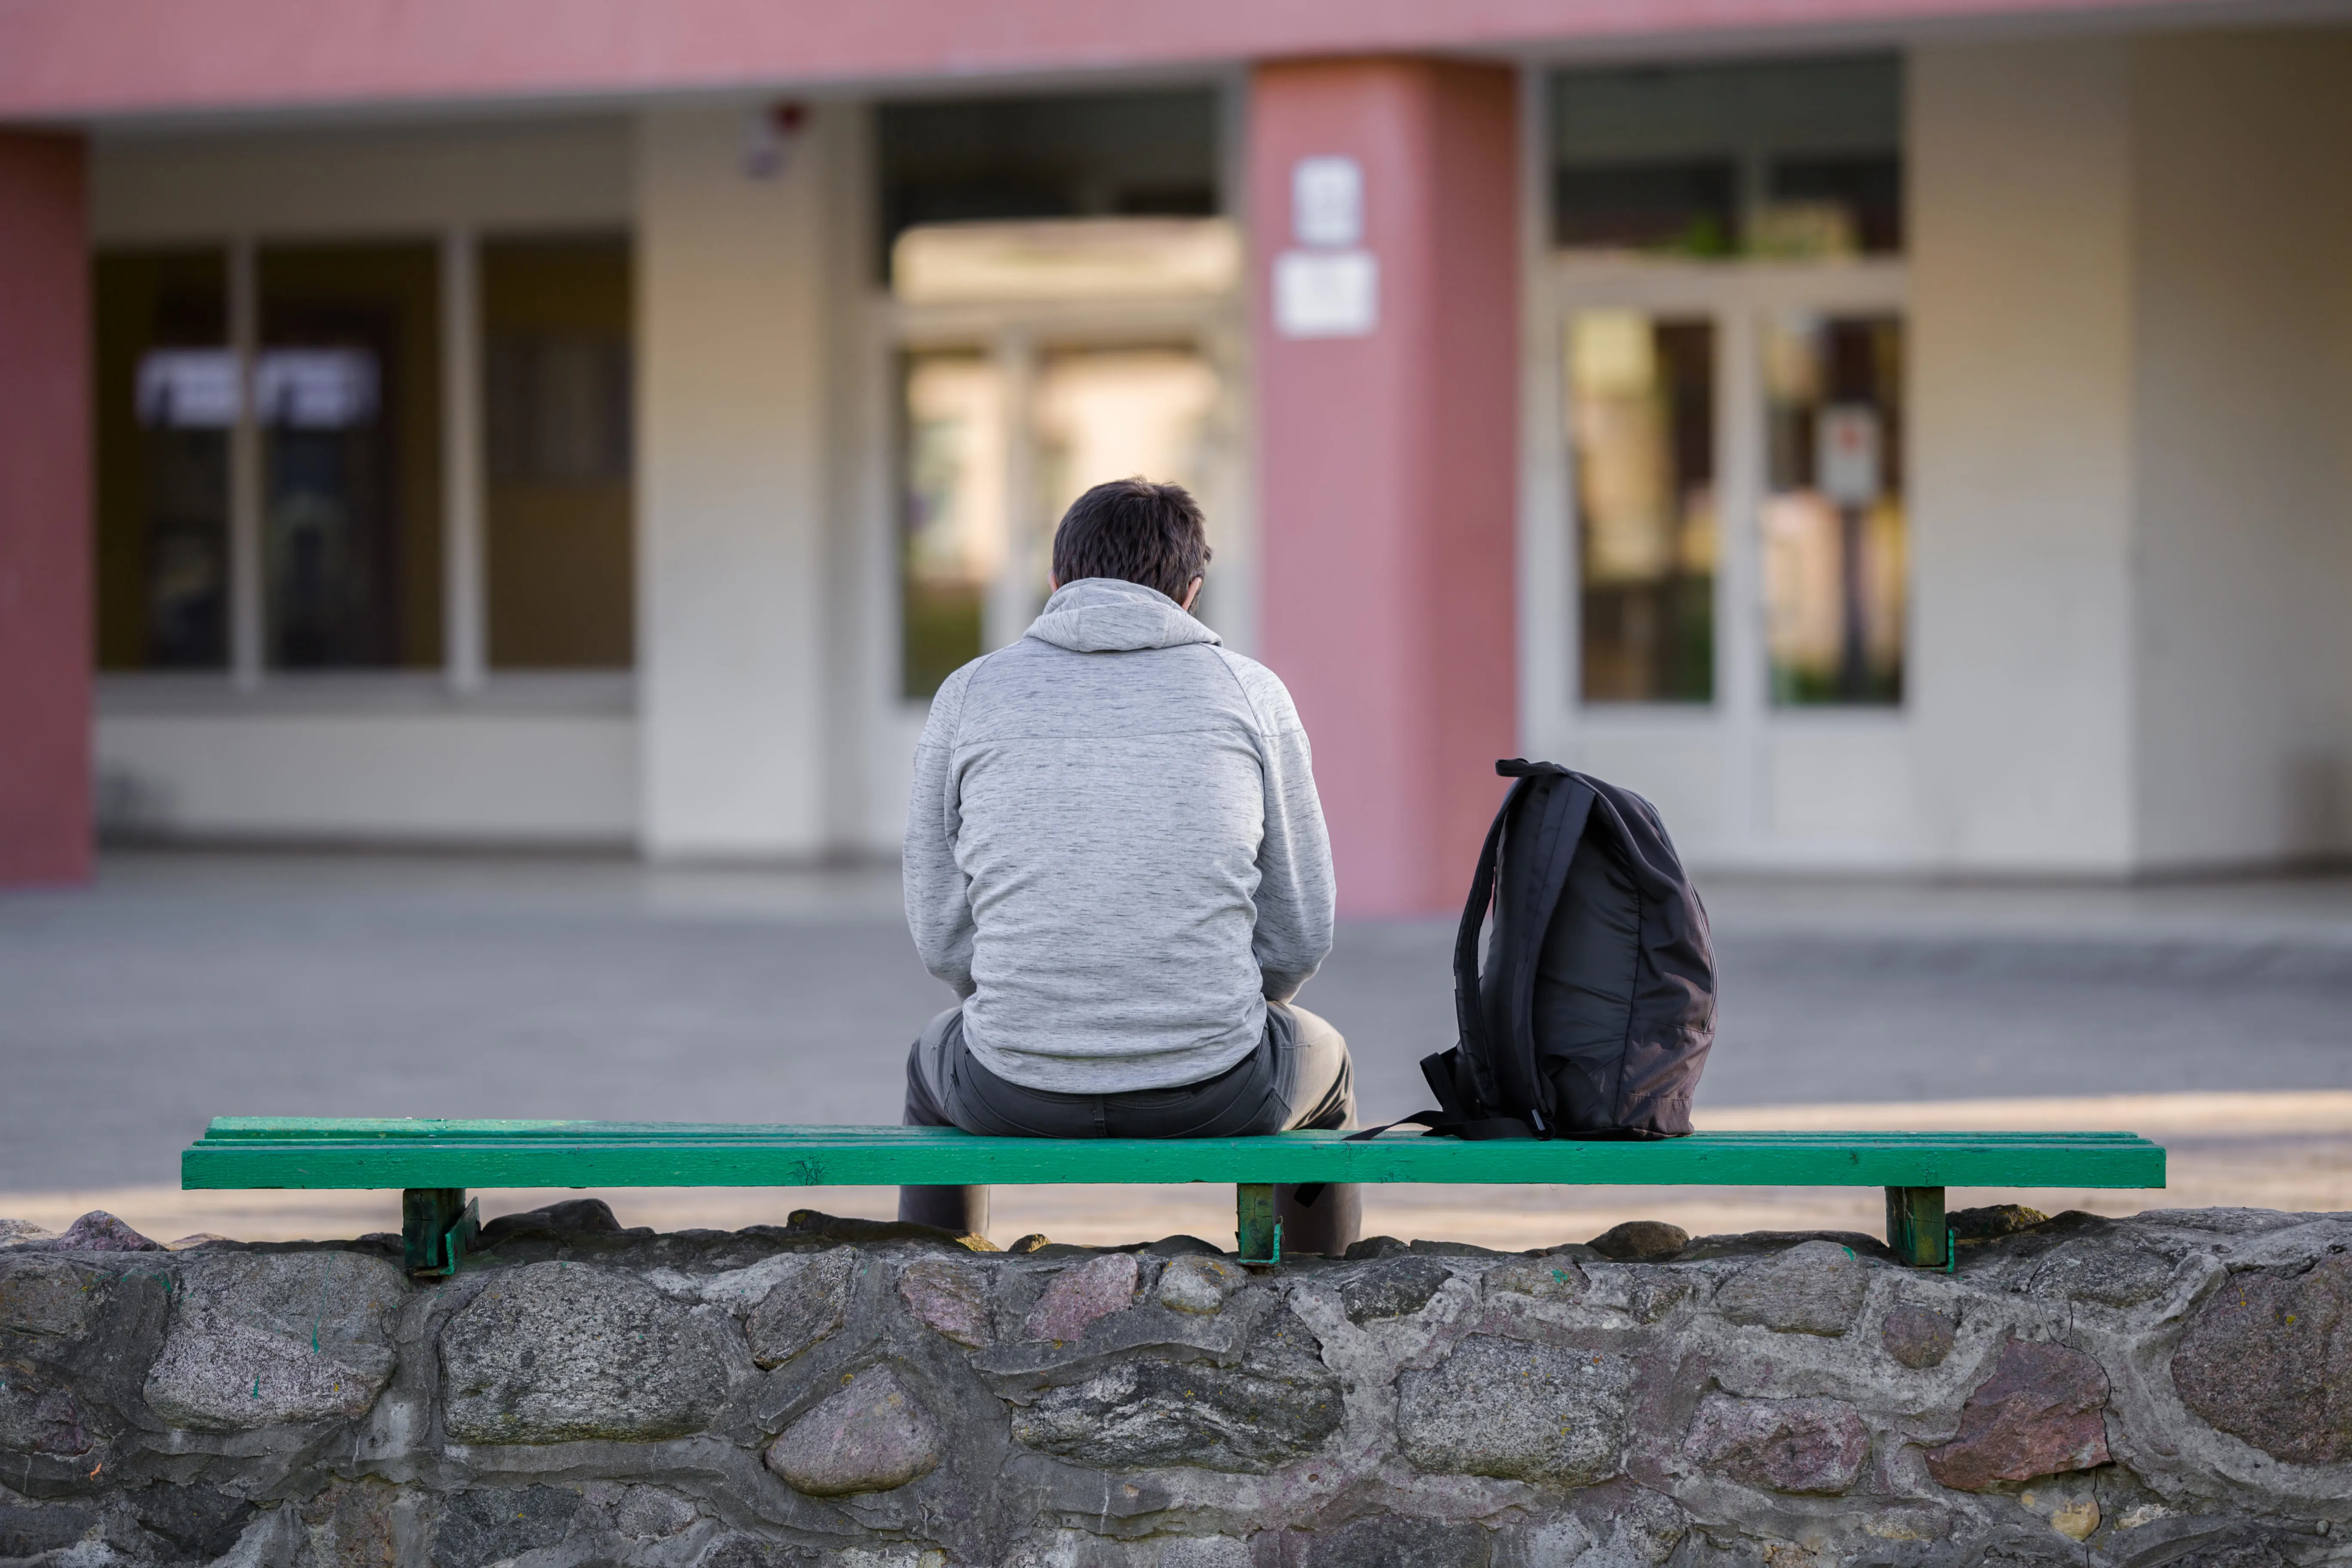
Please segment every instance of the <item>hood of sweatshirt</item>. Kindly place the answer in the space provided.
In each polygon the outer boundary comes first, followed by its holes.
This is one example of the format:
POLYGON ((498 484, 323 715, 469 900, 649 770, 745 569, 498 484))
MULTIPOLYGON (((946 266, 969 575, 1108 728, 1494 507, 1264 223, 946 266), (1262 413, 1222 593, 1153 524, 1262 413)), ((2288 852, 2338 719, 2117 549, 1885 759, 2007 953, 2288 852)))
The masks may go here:
POLYGON ((1186 645, 1220 643, 1218 636, 1164 595, 1146 585, 1118 579, 1090 578, 1069 583, 1053 594, 1025 635, 1060 647, 1084 653, 1145 650, 1186 645))

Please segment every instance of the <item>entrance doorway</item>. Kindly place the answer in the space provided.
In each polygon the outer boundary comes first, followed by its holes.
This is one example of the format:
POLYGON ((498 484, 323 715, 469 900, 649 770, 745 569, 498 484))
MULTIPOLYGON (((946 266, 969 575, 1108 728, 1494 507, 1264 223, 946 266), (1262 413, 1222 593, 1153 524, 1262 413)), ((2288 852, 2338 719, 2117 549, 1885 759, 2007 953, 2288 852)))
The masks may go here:
POLYGON ((1892 60, 1844 60, 1563 74, 1550 83, 1550 235, 1532 303, 1523 681, 1529 746, 1637 789, 1657 803, 1686 854, 1706 864, 1807 865, 1892 863, 1910 851, 1913 819, 1907 720, 1906 277, 1900 225, 1899 81, 1892 60))

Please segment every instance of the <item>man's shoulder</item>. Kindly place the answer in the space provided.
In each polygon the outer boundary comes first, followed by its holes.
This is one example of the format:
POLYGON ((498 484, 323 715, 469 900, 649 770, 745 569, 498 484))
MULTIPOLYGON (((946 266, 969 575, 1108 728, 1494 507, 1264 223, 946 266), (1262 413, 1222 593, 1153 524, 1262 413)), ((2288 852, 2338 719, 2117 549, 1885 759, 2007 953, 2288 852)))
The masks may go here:
POLYGON ((1257 725, 1268 733, 1299 729, 1300 724, 1294 703, 1285 684, 1270 668, 1247 657, 1217 644, 1207 650, 1221 660, 1245 698, 1257 725))

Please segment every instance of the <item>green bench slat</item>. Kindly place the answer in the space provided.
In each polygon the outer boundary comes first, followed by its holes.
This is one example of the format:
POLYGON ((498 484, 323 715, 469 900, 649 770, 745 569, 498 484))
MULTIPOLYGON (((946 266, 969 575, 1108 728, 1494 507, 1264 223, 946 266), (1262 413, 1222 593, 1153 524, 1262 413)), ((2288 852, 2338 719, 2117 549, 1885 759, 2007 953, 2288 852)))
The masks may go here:
POLYGON ((1068 1141, 982 1138, 946 1130, 887 1127, 777 1127, 598 1122, 341 1121, 222 1118, 183 1156, 184 1188, 425 1188, 759 1185, 1301 1182, 1898 1186, 2162 1187, 2166 1177, 2163 1148, 2126 1132, 1719 1132, 1655 1142, 1463 1142, 1398 1132, 1359 1142, 1337 1133, 1300 1132, 1247 1139, 1068 1141))
MULTIPOLYGON (((803 1142, 832 1145, 869 1137, 898 1142, 931 1138, 962 1139, 965 1135, 947 1131, 886 1126, 483 1120, 215 1118, 202 1142, 207 1145, 231 1140, 315 1142, 332 1140, 478 1141, 556 1138, 638 1142, 803 1142)), ((2011 1143, 2037 1141, 2137 1143, 2145 1141, 2131 1132, 2099 1131, 1960 1131, 1932 1132, 1832 1131, 1745 1131, 1704 1133, 1716 1142, 1752 1141, 1778 1144, 1807 1141, 1844 1144, 1871 1140, 1985 1140, 2011 1143)), ((1410 1139, 1418 1132, 1394 1134, 1410 1139)))

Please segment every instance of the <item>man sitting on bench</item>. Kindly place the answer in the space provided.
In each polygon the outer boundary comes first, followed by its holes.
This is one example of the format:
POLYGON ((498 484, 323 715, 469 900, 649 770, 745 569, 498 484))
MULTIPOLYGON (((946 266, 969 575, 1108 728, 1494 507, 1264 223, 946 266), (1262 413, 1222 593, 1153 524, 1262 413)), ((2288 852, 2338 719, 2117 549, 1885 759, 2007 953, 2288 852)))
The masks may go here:
MULTIPOLYGON (((961 1000, 927 1026, 909 1055, 904 1122, 986 1134, 1057 1138, 1224 1137, 1351 1126, 1355 1110, 1346 1044, 1336 1029, 1290 1001, 1330 952, 1334 877, 1305 732, 1284 684, 1191 616, 1211 556, 1200 507, 1182 488, 1135 479, 1096 486, 1072 504, 1054 536, 1050 600, 1020 641, 959 668, 939 689, 916 753, 904 848, 906 912, 921 959, 961 1000)), ((1339 1253, 1355 1237, 1360 1207, 1354 1187, 1276 1192, 1285 1252, 1339 1253)), ((972 1235, 987 1226, 987 1187, 903 1186, 899 1217, 972 1235)))

